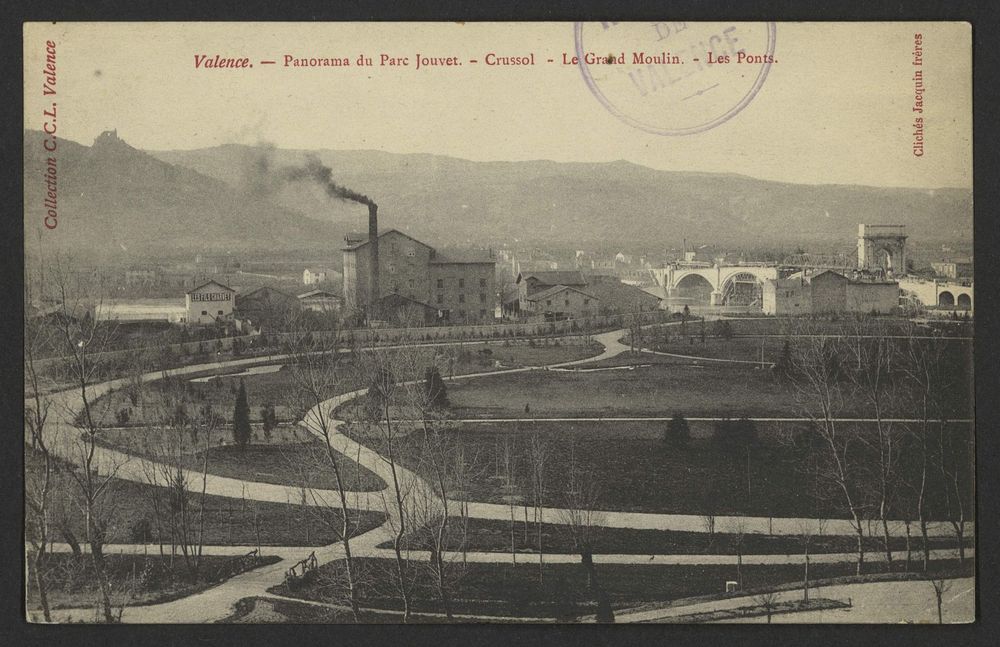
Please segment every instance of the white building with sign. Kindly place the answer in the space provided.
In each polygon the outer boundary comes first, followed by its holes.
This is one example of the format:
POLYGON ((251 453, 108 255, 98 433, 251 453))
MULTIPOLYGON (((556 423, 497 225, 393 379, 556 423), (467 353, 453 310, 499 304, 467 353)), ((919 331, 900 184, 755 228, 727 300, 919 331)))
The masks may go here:
POLYGON ((211 324, 221 321, 229 321, 233 319, 233 313, 235 290, 213 280, 202 284, 187 292, 185 296, 185 304, 187 312, 187 323, 192 324, 211 324))

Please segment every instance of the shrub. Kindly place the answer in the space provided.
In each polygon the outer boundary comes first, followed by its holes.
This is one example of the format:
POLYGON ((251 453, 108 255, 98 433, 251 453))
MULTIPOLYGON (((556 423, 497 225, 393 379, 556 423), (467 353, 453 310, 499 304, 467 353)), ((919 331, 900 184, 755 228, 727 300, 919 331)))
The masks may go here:
POLYGON ((691 439, 689 423, 681 413, 675 413, 667 424, 663 437, 663 441, 668 445, 675 447, 680 447, 687 446, 691 439))

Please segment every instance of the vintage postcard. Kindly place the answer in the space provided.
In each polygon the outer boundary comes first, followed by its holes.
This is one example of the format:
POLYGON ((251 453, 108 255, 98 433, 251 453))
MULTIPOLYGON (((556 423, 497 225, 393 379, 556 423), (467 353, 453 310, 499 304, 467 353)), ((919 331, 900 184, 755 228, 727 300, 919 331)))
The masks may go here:
POLYGON ((972 28, 968 23, 711 23, 664 20, 660 22, 500 23, 25 23, 24 27, 25 614, 38 623, 971 623, 977 617, 973 377, 972 28))

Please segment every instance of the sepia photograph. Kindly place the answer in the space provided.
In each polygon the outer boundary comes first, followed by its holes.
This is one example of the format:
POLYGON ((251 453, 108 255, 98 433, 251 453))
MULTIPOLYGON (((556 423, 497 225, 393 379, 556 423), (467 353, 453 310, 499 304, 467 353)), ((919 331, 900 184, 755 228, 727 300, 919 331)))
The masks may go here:
POLYGON ((23 457, 23 553, 23 618, 31 624, 966 624, 978 621, 974 322, 972 24, 961 22, 662 22, 28 22, 23 25, 23 457))

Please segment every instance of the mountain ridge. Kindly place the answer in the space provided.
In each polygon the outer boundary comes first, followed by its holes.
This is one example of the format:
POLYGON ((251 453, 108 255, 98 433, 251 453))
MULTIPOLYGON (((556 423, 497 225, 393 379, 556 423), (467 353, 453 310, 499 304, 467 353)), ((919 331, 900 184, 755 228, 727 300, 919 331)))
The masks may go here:
MULTIPOLYGON (((658 170, 631 162, 473 161, 443 155, 362 150, 293 150, 236 144, 181 151, 141 151, 114 136, 100 136, 91 147, 60 139, 59 164, 60 225, 56 232, 42 230, 40 238, 116 253, 119 249, 137 253, 208 251, 323 251, 336 255, 345 232, 366 229, 367 212, 362 205, 331 199, 317 182, 289 181, 312 155, 326 166, 334 183, 368 195, 379 204, 380 227, 394 227, 439 247, 489 245, 587 247, 614 245, 661 249, 684 240, 737 246, 774 248, 800 244, 852 246, 858 223, 905 224, 913 241, 972 241, 972 192, 964 189, 917 189, 834 184, 802 185, 729 174, 658 170)), ((39 131, 25 131, 25 178, 42 175, 45 159, 39 131)), ((25 183, 26 231, 37 225, 43 191, 25 183)))

